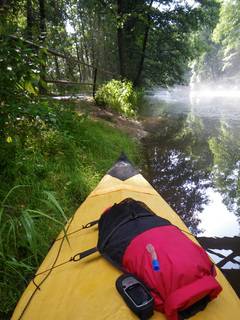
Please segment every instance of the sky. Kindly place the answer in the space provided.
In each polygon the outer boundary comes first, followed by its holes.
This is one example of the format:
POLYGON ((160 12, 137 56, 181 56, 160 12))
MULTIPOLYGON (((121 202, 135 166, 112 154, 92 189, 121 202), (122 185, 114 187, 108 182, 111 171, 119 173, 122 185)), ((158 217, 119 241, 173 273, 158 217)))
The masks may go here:
MULTIPOLYGON (((162 11, 168 10, 170 6, 170 9, 173 9, 174 7, 174 6, 170 4, 171 5, 163 5, 156 1, 154 1, 153 4, 154 7, 157 8, 162 11)), ((179 4, 181 4, 183 6, 186 4, 190 6, 195 7, 199 5, 199 3, 198 3, 194 0, 178 0, 179 4)))

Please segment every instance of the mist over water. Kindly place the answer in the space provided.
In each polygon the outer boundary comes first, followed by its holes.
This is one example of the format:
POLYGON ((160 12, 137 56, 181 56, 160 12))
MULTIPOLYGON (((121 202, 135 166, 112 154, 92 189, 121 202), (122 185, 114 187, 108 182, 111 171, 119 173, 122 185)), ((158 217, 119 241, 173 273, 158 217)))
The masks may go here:
POLYGON ((146 118, 146 124, 151 118, 152 132, 145 140, 146 165, 144 174, 167 201, 176 211, 195 234, 209 236, 229 236, 240 235, 239 219, 240 214, 240 92, 237 87, 221 84, 186 87, 177 86, 169 90, 161 88, 148 92, 142 110, 142 116, 146 118))
POLYGON ((194 112, 194 114, 203 117, 220 119, 224 118, 231 119, 235 121, 240 120, 240 89, 236 86, 231 86, 228 84, 204 84, 200 85, 193 85, 188 87, 182 86, 178 86, 168 89, 159 88, 148 92, 148 96, 150 105, 150 113, 144 107, 143 112, 147 115, 161 115, 163 110, 170 114, 184 114, 190 112, 194 112), (156 108, 157 101, 159 102, 160 108, 156 108), (166 108, 163 107, 166 103, 166 108))

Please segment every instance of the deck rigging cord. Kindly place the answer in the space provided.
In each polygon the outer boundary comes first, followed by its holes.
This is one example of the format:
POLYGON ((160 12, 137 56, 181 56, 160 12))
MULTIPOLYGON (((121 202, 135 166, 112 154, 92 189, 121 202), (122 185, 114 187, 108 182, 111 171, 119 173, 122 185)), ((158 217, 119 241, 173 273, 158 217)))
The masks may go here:
MULTIPOLYGON (((99 222, 99 220, 95 220, 90 222, 71 232, 67 233, 73 220, 74 216, 70 219, 70 220, 68 225, 66 229, 66 233, 65 235, 61 237, 56 239, 53 244, 54 245, 57 241, 61 241, 58 249, 57 254, 51 267, 50 268, 35 274, 35 275, 31 281, 32 281, 35 286, 35 288, 28 300, 19 317, 18 316, 18 320, 21 320, 23 316, 35 295, 38 290, 41 290, 41 287, 50 275, 53 270, 68 263, 73 262, 77 262, 81 260, 83 258, 93 253, 98 251, 97 247, 92 248, 87 250, 83 252, 78 253, 71 257, 67 260, 61 263, 56 265, 58 259, 60 255, 64 241, 69 236, 77 233, 85 229, 91 228, 99 222), (35 281, 36 277, 47 272, 48 272, 46 276, 42 279, 40 283, 38 285, 35 281)), ((174 227, 176 227, 181 231, 193 237, 195 237, 193 234, 176 226, 174 227)))
MULTIPOLYGON (((35 275, 32 281, 35 286, 35 288, 28 300, 19 317, 18 316, 18 320, 21 320, 28 307, 29 306, 37 291, 40 290, 42 285, 47 279, 50 275, 53 269, 72 261, 79 261, 74 259, 75 256, 70 258, 69 260, 57 265, 56 264, 61 252, 63 244, 65 239, 67 239, 67 236, 80 231, 91 227, 99 221, 97 220, 93 221, 84 225, 80 228, 68 234, 67 231, 69 230, 72 220, 73 222, 74 215, 70 220, 68 225, 66 229, 66 233, 67 234, 62 237, 55 240, 54 243, 55 245, 56 241, 61 240, 57 253, 57 254, 51 267, 35 275), (35 278, 39 275, 44 273, 47 272, 49 273, 43 278, 39 284, 35 284, 35 278)), ((76 256, 79 255, 78 253, 76 256)))

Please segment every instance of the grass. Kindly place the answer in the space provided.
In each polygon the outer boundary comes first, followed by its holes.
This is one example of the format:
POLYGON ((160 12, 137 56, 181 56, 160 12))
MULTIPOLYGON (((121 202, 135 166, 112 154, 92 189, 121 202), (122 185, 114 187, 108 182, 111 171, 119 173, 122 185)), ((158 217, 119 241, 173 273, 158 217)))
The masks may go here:
POLYGON ((47 102, 42 102, 34 106, 34 116, 27 110, 24 115, 13 115, 17 120, 5 127, 5 133, 0 136, 0 237, 0 319, 8 319, 19 297, 49 249, 50 245, 58 233, 64 226, 67 220, 75 211, 80 204, 118 157, 121 151, 125 151, 131 160, 137 162, 138 146, 126 135, 102 122, 89 119, 85 116, 80 116, 69 107, 57 104, 49 106, 47 102))

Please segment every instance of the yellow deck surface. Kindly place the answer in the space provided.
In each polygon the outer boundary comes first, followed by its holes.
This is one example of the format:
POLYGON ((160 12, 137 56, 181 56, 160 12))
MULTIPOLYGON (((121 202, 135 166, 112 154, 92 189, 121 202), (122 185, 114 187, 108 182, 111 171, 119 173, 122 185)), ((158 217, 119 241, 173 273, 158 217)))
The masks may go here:
MULTIPOLYGON (((77 262, 71 262, 53 270, 45 282, 41 285, 41 289, 36 292, 21 319, 38 320, 77 320, 98 319, 111 320, 138 319, 135 315, 128 309, 115 288, 115 281, 121 273, 97 253, 77 262)), ((182 221, 172 209, 142 176, 139 174, 124 181, 125 182, 106 174, 97 187, 88 197, 76 212, 69 226, 68 233, 74 231, 90 221, 98 219, 105 209, 129 197, 143 202, 154 211, 182 229, 188 230, 182 221)), ((232 288, 221 272, 217 269, 217 279, 223 288, 218 298, 209 303, 206 309, 190 319, 196 320, 235 320, 240 319, 240 301, 232 288)), ((86 229, 69 236, 70 246, 65 239, 57 261, 57 264, 65 261, 76 254, 95 246, 97 242, 98 231, 96 226, 86 229)), ((32 281, 23 294, 12 316, 13 320, 19 319, 21 313, 35 288, 36 288, 32 281)), ((56 257, 61 240, 54 243, 39 269, 38 273, 51 267, 56 257)), ((155 312, 152 319, 166 319, 162 313, 155 312)), ((38 285, 48 272, 46 272, 34 279, 38 285)))

